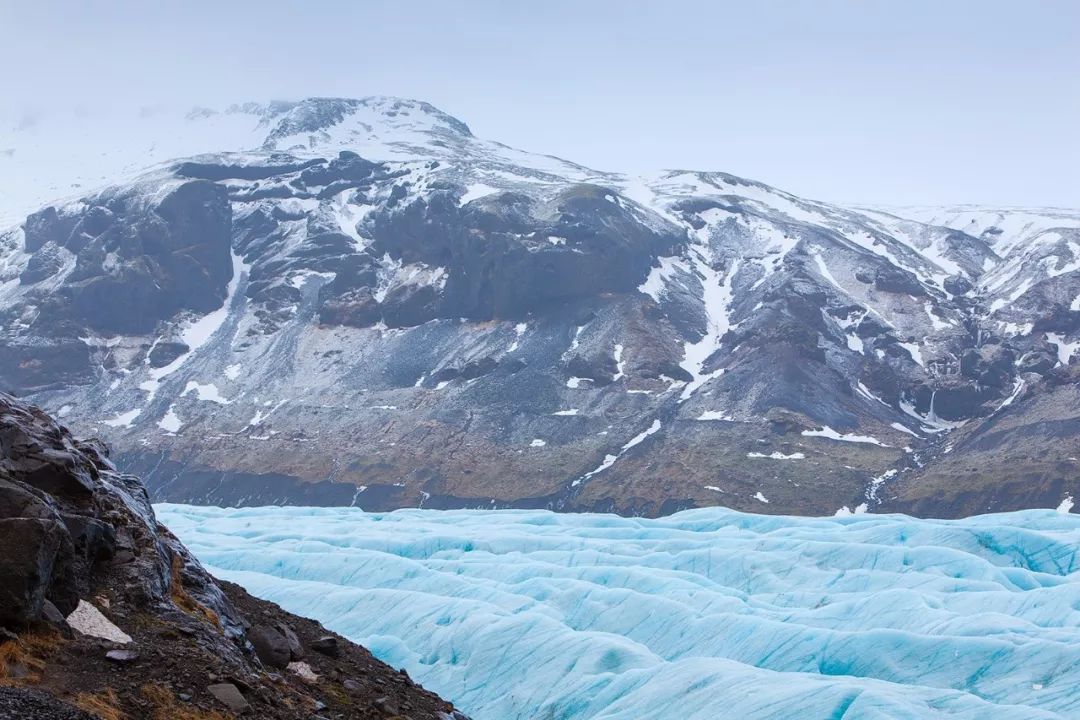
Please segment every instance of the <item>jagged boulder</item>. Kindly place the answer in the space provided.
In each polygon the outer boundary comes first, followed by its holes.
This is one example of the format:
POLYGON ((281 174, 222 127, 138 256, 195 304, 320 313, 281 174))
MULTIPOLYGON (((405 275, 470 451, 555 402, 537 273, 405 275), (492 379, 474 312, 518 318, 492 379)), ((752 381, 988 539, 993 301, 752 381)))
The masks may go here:
POLYGON ((248 638, 251 642, 259 659, 267 666, 280 669, 284 669, 291 660, 291 646, 288 638, 277 628, 260 624, 252 627, 248 632, 248 638))
POLYGON ((26 285, 33 284, 55 275, 64 265, 66 259, 72 256, 54 242, 49 241, 31 256, 25 269, 19 276, 20 283, 26 285))
POLYGON ((322 301, 319 311, 319 321, 324 324, 341 325, 356 327, 368 327, 376 323, 380 320, 382 313, 379 303, 374 297, 370 287, 361 287, 333 296, 326 296, 322 301))
POLYGON ((946 292, 955 295, 964 295, 971 291, 973 286, 965 277, 958 275, 954 275, 947 277, 944 281, 943 286, 946 292))
POLYGON ((382 312, 384 320, 389 327, 407 327, 419 325, 432 319, 436 316, 438 294, 434 286, 405 284, 391 289, 387 294, 382 305, 382 312))
POLYGON ((965 350, 961 356, 960 369, 963 376, 974 380, 981 385, 999 389, 1006 387, 1011 380, 1015 359, 1015 352, 1009 347, 995 343, 965 350))
POLYGON ((78 220, 75 216, 68 214, 62 214, 54 207, 50 206, 28 216, 23 225, 24 235, 24 247, 27 252, 35 253, 51 242, 61 246, 65 244, 71 232, 78 220))
POLYGON ((148 353, 148 361, 151 367, 158 368, 165 367, 182 355, 188 352, 190 348, 187 344, 177 341, 164 341, 156 343, 148 353))
POLYGON ((21 626, 38 619, 50 587, 64 540, 64 529, 58 522, 48 520, 16 517, 0 518, 0 546, 6 549, 0 557, 0 624, 11 626, 21 626))
POLYGON ((569 359, 566 366, 567 372, 574 377, 589 379, 598 385, 609 385, 618 371, 615 358, 608 354, 593 354, 588 356, 576 355, 569 359))
POLYGON ((6 550, 0 558, 0 624, 16 627, 41 620, 48 602, 65 615, 73 612, 90 588, 105 581, 139 605, 169 604, 178 584, 183 583, 183 594, 218 617, 226 634, 241 635, 242 625, 211 579, 178 541, 158 526, 146 492, 139 480, 116 472, 103 445, 95 441, 79 441, 40 410, 0 392, 0 546, 6 550), (125 563, 111 563, 119 548, 126 554, 125 563))
POLYGON ((875 289, 886 292, 895 293, 902 293, 914 296, 924 296, 926 292, 916 276, 907 270, 891 265, 884 265, 876 269, 873 278, 875 289))
POLYGON ((1018 360, 1017 369, 1023 373, 1033 372, 1042 375, 1049 373, 1055 366, 1058 361, 1057 356, 1046 351, 1038 350, 1027 353, 1018 360))

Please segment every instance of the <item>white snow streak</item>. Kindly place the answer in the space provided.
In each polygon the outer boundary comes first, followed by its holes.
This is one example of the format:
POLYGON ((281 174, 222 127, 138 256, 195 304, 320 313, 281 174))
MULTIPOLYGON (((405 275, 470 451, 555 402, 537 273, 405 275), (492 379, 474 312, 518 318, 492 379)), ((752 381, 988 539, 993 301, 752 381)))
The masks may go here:
POLYGON ((865 436, 848 433, 840 433, 826 425, 820 429, 814 430, 804 430, 801 434, 808 437, 822 437, 838 441, 858 443, 872 444, 884 447, 889 447, 872 436, 865 436))
POLYGON ((624 453, 642 442, 648 437, 661 429, 661 420, 655 419, 648 429, 643 431, 623 445, 618 454, 614 455, 608 454, 600 466, 587 473, 572 483, 573 486, 578 486, 584 481, 590 478, 612 466, 624 453))

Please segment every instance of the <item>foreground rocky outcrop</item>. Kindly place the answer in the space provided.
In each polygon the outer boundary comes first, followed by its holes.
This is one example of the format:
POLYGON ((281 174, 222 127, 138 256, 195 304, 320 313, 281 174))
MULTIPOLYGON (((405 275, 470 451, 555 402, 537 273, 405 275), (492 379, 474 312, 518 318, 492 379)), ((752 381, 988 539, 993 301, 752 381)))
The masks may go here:
POLYGON ((0 393, 0 718, 62 718, 221 720, 238 716, 261 718, 463 718, 450 704, 412 683, 408 676, 380 663, 364 649, 270 603, 253 598, 236 586, 215 581, 167 529, 157 523, 144 487, 137 478, 117 472, 100 442, 78 440, 39 409, 0 393))

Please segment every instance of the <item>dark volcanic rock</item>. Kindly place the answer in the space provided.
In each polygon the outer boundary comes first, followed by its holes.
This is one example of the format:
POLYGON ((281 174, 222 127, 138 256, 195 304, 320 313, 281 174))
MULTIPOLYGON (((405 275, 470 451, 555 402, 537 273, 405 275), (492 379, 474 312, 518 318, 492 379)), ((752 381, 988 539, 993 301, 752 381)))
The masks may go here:
MULTIPOLYGON (((162 198, 149 213, 132 198, 121 195, 112 199, 113 222, 101 234, 86 241, 78 251, 74 270, 57 292, 62 304, 53 303, 38 321, 56 323, 69 318, 101 332, 150 332, 159 320, 182 310, 206 312, 220 306, 233 269, 230 257, 231 209, 224 187, 212 183, 197 180, 180 185, 162 198)), ((40 222, 57 233, 58 220, 40 222)), ((51 252, 46 244, 37 253, 51 252)))
POLYGON ((982 385, 998 388, 1004 388, 1011 379, 1013 368, 1015 364, 1015 353, 1009 348, 999 344, 989 344, 976 348, 968 348, 961 357, 960 368, 961 374, 976 381, 982 385))
POLYGON ((1046 374, 1056 365, 1058 358, 1048 352, 1036 351, 1025 354, 1018 362, 1018 369, 1022 372, 1032 372, 1040 374, 1046 374))
MULTIPOLYGON (((103 572, 103 564, 111 558, 117 544, 117 526, 123 527, 125 541, 135 561, 121 570, 119 583, 127 592, 146 601, 159 601, 168 596, 170 565, 178 558, 191 567, 192 588, 201 585, 203 589, 194 591, 214 605, 213 583, 176 542, 159 541, 148 498, 137 480, 117 474, 98 444, 78 441, 39 410, 0 393, 0 508, 6 513, 0 519, 3 547, 19 547, 21 552, 4 556, 5 617, 12 622, 31 622, 41 617, 44 600, 49 600, 65 615, 71 612, 103 572)), ((227 605, 219 605, 214 612, 234 631, 240 627, 227 605)))
POLYGON ((913 274, 900 268, 889 265, 880 267, 874 272, 874 287, 879 290, 894 293, 904 293, 915 296, 921 296, 926 294, 925 290, 913 274))
MULTIPOLYGON (((144 489, 138 479, 117 473, 103 446, 93 441, 78 441, 39 410, 0 393, 0 629, 0 675, 6 684, 38 684, 49 692, 116 717, 175 717, 180 703, 201 717, 222 702, 227 708, 269 720, 307 720, 313 707, 322 707, 336 717, 371 717, 376 686, 401 706, 417 708, 418 717, 451 716, 453 706, 409 683, 387 682, 398 675, 357 646, 330 635, 316 623, 293 616, 232 586, 227 594, 155 518, 144 489), (119 649, 71 629, 64 617, 84 600, 133 639, 119 649), (333 647, 335 658, 310 658, 327 699, 317 698, 303 678, 265 674, 265 667, 283 668, 317 637, 316 647, 333 647), (339 683, 343 675, 331 675, 330 663, 364 682, 361 692, 348 693, 339 683), (251 628, 229 598, 238 597, 262 623, 251 628), (123 563, 111 562, 117 548, 127 555, 123 563), (81 489, 75 493, 63 492, 71 486, 81 489)), ((82 719, 88 717, 42 695, 0 687, 0 717, 82 719)))
POLYGON ((166 341, 155 344, 148 354, 148 360, 151 367, 158 368, 164 367, 168 365, 176 359, 190 350, 189 346, 182 342, 172 341, 166 341))
POLYGON ((288 644, 290 657, 294 661, 302 659, 305 655, 304 648, 295 631, 288 625, 284 623, 277 623, 275 627, 285 638, 288 644))
POLYGON ((62 612, 49 600, 45 600, 42 605, 40 616, 41 620, 52 625, 58 629, 64 637, 69 638, 73 637, 73 631, 62 612))
MULTIPOLYGON (((55 243, 51 241, 45 244, 32 255, 25 269, 19 276, 20 282, 25 285, 33 284, 55 275, 65 265, 65 250, 55 243)), ((68 253, 66 257, 70 258, 72 254, 68 253)))
POLYGON ((67 704, 44 692, 25 688, 5 687, 0 684, 0 717, 16 720, 96 720, 95 716, 67 704))
POLYGON ((944 289, 948 292, 955 295, 965 295, 972 289, 972 285, 964 276, 953 275, 946 278, 943 285, 944 289))
POLYGON ((382 304, 382 315, 388 327, 408 327, 422 324, 436 317, 437 292, 432 285, 401 285, 389 291, 382 304))
POLYGON ((466 380, 469 380, 480 377, 494 371, 498 364, 494 358, 490 357, 486 357, 481 359, 469 362, 462 367, 460 373, 460 377, 466 380))
POLYGON ((236 686, 230 683, 219 683, 207 687, 207 691, 231 711, 238 713, 243 713, 249 708, 249 704, 236 686))
POLYGON ((341 652, 336 638, 332 636, 324 636, 314 640, 311 644, 312 650, 327 656, 335 657, 341 652))
POLYGON ((0 519, 0 547, 7 549, 0 557, 0 623, 11 626, 23 625, 40 618, 45 596, 53 582, 53 574, 64 538, 62 526, 54 521, 26 518, 8 517, 0 519))
POLYGON ((5 387, 20 391, 32 391, 64 384, 79 385, 90 381, 93 376, 89 346, 77 338, 48 338, 32 343, 25 343, 14 340, 6 343, 0 338, 0 383, 5 387))
POLYGON ((260 180, 309 168, 320 165, 325 161, 317 161, 301 162, 297 161, 276 165, 226 165, 215 163, 183 162, 177 165, 175 169, 177 174, 184 177, 214 181, 230 179, 251 180, 260 180))
POLYGON ((65 245, 70 234, 77 222, 77 218, 71 215, 61 215, 55 207, 48 207, 40 211, 29 215, 23 225, 26 251, 34 254, 50 242, 60 246, 65 245))
POLYGON ((342 325, 356 327, 368 327, 378 322, 383 314, 379 304, 375 299, 370 288, 362 287, 354 290, 350 290, 335 296, 328 296, 322 300, 319 315, 320 322, 335 325, 342 325))
POLYGON ((613 356, 604 354, 588 357, 577 355, 571 358, 567 364, 566 369, 571 376, 588 379, 599 385, 606 385, 611 383, 613 378, 618 371, 617 364, 613 356))
POLYGON ((255 625, 248 632, 248 637, 255 649, 257 655, 262 662, 268 666, 282 669, 286 667, 290 661, 291 654, 289 640, 276 628, 265 625, 255 625))

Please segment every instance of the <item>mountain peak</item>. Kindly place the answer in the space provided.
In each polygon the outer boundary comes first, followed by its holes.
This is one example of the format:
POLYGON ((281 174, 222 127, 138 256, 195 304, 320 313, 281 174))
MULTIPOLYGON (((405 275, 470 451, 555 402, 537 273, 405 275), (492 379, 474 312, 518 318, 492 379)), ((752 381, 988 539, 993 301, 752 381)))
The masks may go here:
POLYGON ((356 99, 348 98, 312 97, 294 102, 265 105, 262 121, 272 128, 263 145, 264 149, 285 149, 296 143, 319 146, 360 136, 369 139, 393 140, 395 136, 405 136, 414 134, 472 138, 472 133, 465 123, 426 102, 389 96, 372 96, 356 99))
POLYGON ((417 155, 408 148, 421 148, 427 154, 442 146, 458 147, 474 139, 467 124, 426 102, 390 96, 371 96, 359 98, 310 97, 302 99, 236 103, 223 108, 171 105, 74 107, 9 118, 0 110, 0 165, 0 227, 10 226, 44 204, 75 199, 98 187, 127 181, 157 164, 200 154, 245 150, 288 150, 321 153, 347 149, 366 152, 374 157, 417 155))

